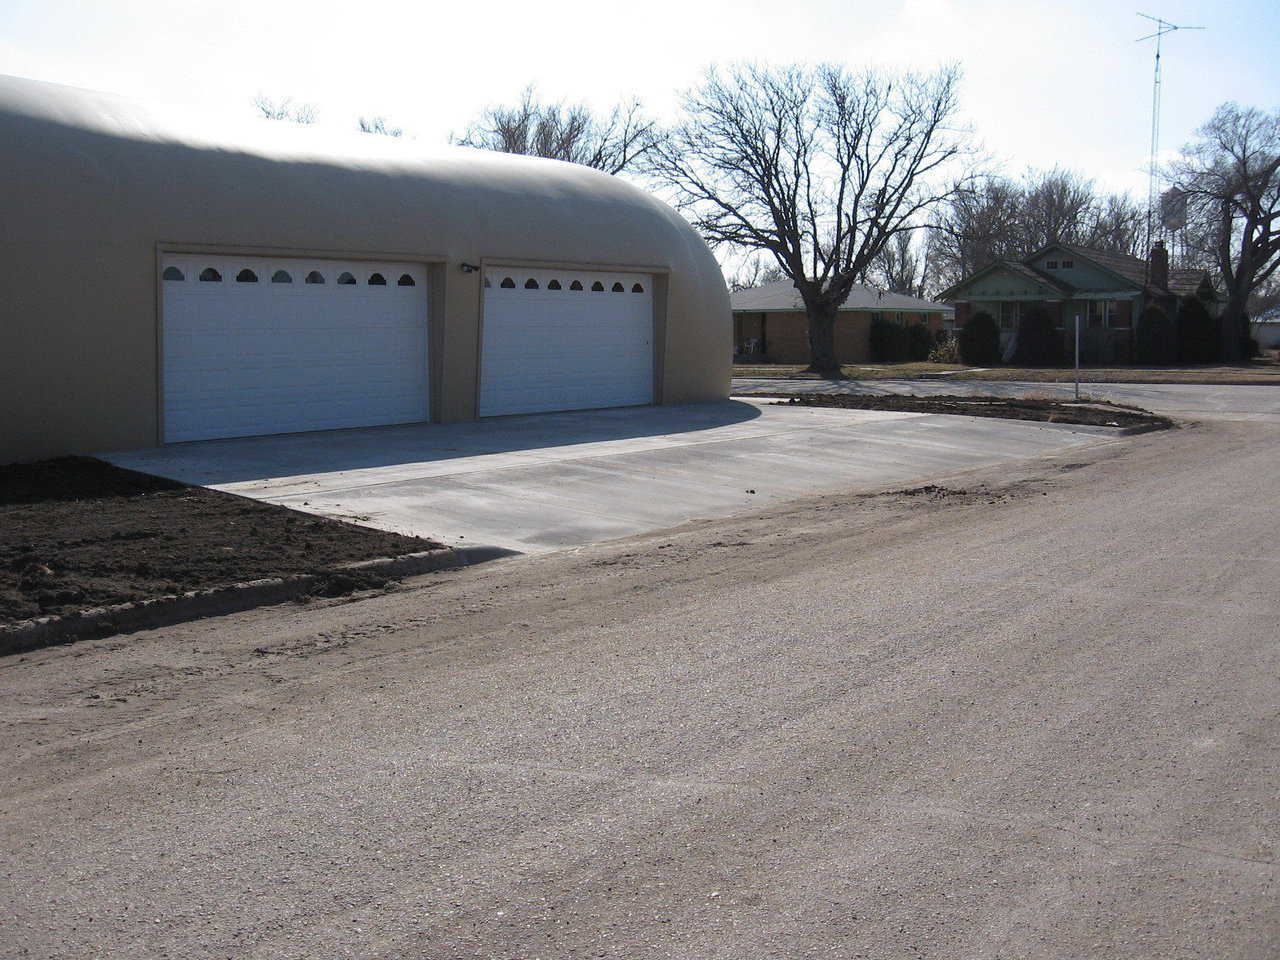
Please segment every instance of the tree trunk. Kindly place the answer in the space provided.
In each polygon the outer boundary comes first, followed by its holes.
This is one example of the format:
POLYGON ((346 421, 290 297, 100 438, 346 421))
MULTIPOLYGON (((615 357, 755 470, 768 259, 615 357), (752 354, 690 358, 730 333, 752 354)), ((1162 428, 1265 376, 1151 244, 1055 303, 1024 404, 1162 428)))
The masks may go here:
POLYGON ((815 373, 830 378, 838 378, 840 374, 840 364, 835 352, 834 331, 837 309, 818 304, 809 306, 807 311, 809 330, 810 360, 807 372, 815 373))
POLYGON ((1235 362, 1246 359, 1244 345, 1247 341, 1249 334, 1247 314, 1247 294, 1231 291, 1219 319, 1220 341, 1220 357, 1225 362, 1235 362))

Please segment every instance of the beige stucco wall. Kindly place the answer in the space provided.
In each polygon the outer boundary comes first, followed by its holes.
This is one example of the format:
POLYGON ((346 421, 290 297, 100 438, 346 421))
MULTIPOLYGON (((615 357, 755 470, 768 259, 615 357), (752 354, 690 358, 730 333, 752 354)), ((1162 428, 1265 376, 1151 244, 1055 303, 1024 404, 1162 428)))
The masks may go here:
POLYGON ((460 149, 424 153, 419 145, 359 133, 335 137, 316 130, 266 121, 222 132, 157 116, 133 103, 70 88, 0 76, 0 176, 8 192, 0 232, 0 462, 58 454, 139 447, 158 443, 158 254, 172 250, 409 260, 429 264, 432 281, 433 412, 441 420, 475 417, 482 272, 463 273, 460 264, 557 264, 656 272, 659 400, 666 403, 712 400, 728 396, 733 326, 720 267, 696 233, 668 206, 616 177, 570 164, 460 149))

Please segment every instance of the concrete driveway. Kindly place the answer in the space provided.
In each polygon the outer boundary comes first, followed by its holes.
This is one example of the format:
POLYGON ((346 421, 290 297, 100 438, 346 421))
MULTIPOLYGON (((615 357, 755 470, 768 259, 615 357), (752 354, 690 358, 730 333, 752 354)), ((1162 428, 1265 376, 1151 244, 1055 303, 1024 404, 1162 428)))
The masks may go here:
POLYGON ((792 408, 765 401, 730 401, 718 403, 521 416, 447 425, 416 425, 182 444, 106 456, 116 464, 381 529, 435 538, 456 546, 493 545, 530 553, 546 552, 674 526, 691 519, 729 516, 783 499, 834 490, 873 491, 918 484, 970 469, 1106 441, 1105 431, 1083 427, 932 415, 792 408))
MULTIPOLYGON (((1139 406, 1168 416, 1207 419, 1280 422, 1280 385, 1081 383, 1081 395, 1139 406)), ((1003 382, 951 379, 927 381, 907 380, 841 380, 734 378, 733 389, 736 394, 747 396, 757 393, 788 392, 899 394, 923 396, 940 395, 1040 396, 1066 398, 1073 396, 1074 387, 1072 383, 1003 382)))

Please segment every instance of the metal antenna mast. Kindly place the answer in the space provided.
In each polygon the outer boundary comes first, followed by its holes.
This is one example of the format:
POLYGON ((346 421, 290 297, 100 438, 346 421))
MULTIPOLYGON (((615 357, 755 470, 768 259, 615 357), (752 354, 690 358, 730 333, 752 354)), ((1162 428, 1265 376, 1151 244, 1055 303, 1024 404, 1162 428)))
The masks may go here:
POLYGON ((1153 86, 1148 198, 1146 217, 1146 247, 1149 252, 1152 242, 1152 227, 1155 198, 1156 172, 1156 160, 1159 147, 1162 39, 1164 35, 1180 30, 1204 30, 1204 27, 1178 26, 1163 19, 1139 12, 1137 15, 1153 22, 1157 30, 1135 41, 1142 42, 1152 39, 1156 39, 1156 48, 1153 86))

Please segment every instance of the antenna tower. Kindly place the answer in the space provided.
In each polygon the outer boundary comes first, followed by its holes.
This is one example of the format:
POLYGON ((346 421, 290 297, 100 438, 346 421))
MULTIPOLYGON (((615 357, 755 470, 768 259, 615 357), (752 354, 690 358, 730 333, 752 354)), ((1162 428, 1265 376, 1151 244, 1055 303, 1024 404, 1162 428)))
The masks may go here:
POLYGON ((1204 27, 1179 26, 1160 18, 1139 12, 1137 15, 1153 22, 1156 26, 1155 31, 1137 40, 1139 42, 1156 39, 1152 102, 1151 136, 1148 172, 1149 176, 1146 218, 1146 249, 1149 254, 1153 238, 1153 219, 1157 174, 1156 159, 1158 154, 1160 125, 1162 37, 1167 34, 1180 30, 1204 30, 1204 27))

